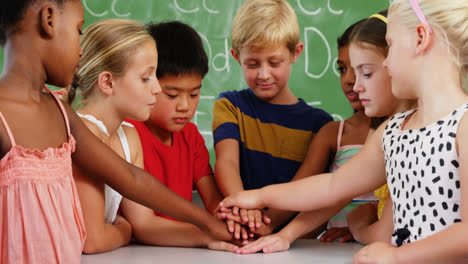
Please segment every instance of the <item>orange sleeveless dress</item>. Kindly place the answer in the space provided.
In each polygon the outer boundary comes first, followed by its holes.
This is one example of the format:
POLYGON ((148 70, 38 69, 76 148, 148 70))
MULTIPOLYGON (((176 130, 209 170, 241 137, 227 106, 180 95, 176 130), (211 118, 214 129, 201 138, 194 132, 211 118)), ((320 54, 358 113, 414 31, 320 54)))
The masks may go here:
POLYGON ((71 155, 75 147, 75 141, 70 132, 69 122, 61 101, 53 94, 63 114, 67 127, 68 141, 59 148, 49 148, 43 151, 27 149, 17 144, 3 115, 0 112, 0 118, 8 134, 12 147, 9 151, 0 161, 0 263, 80 263, 82 250, 86 234, 79 200, 72 174, 72 166, 71 155))

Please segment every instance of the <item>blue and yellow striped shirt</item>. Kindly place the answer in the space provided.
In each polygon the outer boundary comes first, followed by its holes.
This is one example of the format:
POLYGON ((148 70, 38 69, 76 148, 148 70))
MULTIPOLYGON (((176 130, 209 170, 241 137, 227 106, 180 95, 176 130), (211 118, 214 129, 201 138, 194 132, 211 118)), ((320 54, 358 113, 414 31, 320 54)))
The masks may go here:
MULTIPOLYGON (((240 165, 240 173, 245 190, 255 189, 274 184, 288 182, 293 178, 305 157, 311 140, 321 127, 332 120, 331 116, 322 110, 309 106, 301 99, 295 105, 276 105, 259 100, 249 88, 244 90, 221 93, 213 108, 213 122, 212 127, 215 146, 220 141, 226 139, 234 139, 239 141, 240 165)), ((324 153, 317 153, 318 156, 324 153)))

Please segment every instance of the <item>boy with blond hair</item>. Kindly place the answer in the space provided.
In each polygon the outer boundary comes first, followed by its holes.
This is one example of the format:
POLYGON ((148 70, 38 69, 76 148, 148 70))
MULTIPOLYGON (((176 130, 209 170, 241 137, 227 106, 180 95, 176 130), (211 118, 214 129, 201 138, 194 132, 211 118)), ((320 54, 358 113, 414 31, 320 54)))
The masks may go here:
MULTIPOLYGON (((311 107, 304 100, 296 98, 288 86, 292 65, 296 62, 303 50, 304 45, 300 40, 300 32, 296 16, 291 6, 284 0, 249 0, 238 10, 232 25, 232 43, 231 54, 241 67, 248 89, 221 93, 213 108, 213 122, 212 127, 216 154, 215 175, 216 181, 223 195, 227 196, 243 190, 256 189, 269 185, 291 181, 305 157, 310 141, 323 125, 332 120, 331 116, 322 110, 311 107)), ((247 238, 247 232, 241 230, 240 224, 248 226, 251 232, 259 236, 269 234, 283 225, 294 216, 294 212, 250 210, 239 210, 234 208, 233 216, 229 217, 228 224, 229 230, 234 233, 236 238, 247 238)))

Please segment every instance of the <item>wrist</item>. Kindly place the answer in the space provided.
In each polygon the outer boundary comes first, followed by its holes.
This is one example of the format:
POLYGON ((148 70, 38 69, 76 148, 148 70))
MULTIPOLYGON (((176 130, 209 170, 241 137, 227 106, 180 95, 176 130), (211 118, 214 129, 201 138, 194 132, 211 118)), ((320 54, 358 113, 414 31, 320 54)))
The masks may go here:
POLYGON ((280 231, 276 234, 279 236, 284 240, 290 244, 294 242, 297 239, 298 235, 293 232, 294 231, 289 228, 285 227, 280 231))

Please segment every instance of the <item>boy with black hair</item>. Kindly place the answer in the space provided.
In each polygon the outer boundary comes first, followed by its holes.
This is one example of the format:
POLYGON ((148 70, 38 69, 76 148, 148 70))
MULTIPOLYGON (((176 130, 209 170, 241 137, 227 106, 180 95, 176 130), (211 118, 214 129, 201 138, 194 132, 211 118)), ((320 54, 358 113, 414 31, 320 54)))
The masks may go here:
MULTIPOLYGON (((195 113, 199 100, 202 79, 208 71, 208 60, 201 40, 197 32, 189 26, 177 21, 172 21, 146 25, 147 29, 156 41, 159 55, 156 74, 162 90, 157 96, 157 103, 151 114, 150 118, 146 122, 130 121, 137 130, 142 144, 144 163, 144 168, 172 190, 191 202, 193 186, 197 189, 207 210, 212 213, 222 197, 215 183, 212 169, 209 163, 209 154, 204 141, 195 124, 190 122, 195 113)), ((233 251, 236 247, 228 243, 217 241, 192 224, 176 221, 169 217, 155 212, 148 208, 127 200, 122 203, 123 212, 132 226, 136 240, 142 243, 163 246, 198 247, 206 247, 211 249, 233 251)))

